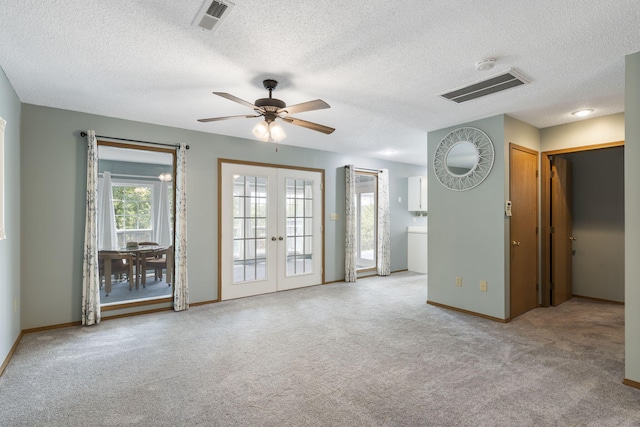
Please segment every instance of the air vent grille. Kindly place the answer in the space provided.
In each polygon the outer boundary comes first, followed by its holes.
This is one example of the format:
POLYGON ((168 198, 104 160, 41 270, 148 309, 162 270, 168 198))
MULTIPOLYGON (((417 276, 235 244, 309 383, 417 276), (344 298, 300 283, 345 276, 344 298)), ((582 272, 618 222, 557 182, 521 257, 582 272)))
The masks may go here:
POLYGON ((473 83, 464 87, 449 91, 439 95, 442 97, 453 102, 460 103, 468 101, 482 97, 508 89, 529 83, 530 81, 513 69, 508 70, 508 71, 484 80, 473 83))
POLYGON ((209 7, 206 12, 207 15, 220 19, 226 10, 228 6, 222 3, 216 2, 218 1, 213 1, 209 7))
POLYGON ((206 0, 197 15, 193 23, 193 25, 207 31, 217 30, 220 25, 230 12, 234 5, 232 2, 228 1, 223 2, 214 0, 206 0))

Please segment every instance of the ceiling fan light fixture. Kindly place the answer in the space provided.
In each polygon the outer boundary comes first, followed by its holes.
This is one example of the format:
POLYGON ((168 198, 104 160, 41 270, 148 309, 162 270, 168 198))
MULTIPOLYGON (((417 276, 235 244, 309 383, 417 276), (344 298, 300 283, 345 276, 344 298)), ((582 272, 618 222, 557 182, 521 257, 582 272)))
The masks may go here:
POLYGON ((286 138, 286 134, 283 129, 281 125, 275 122, 268 123, 265 121, 261 121, 253 128, 253 132, 254 136, 262 141, 278 142, 286 138))
POLYGON ((272 92, 276 87, 278 82, 271 79, 266 79, 262 83, 269 92, 269 97, 257 99, 254 104, 248 102, 235 96, 225 92, 214 92, 212 93, 252 109, 256 115, 241 115, 200 119, 197 120, 204 123, 239 118, 249 118, 264 117, 264 121, 255 125, 252 131, 255 137, 264 141, 277 142, 286 138, 286 134, 280 124, 274 122, 277 118, 293 125, 299 126, 326 134, 332 134, 336 129, 290 116, 289 114, 330 108, 329 104, 319 99, 292 105, 287 107, 285 102, 272 97, 272 92))
POLYGON ((269 126, 267 122, 265 121, 260 121, 255 127, 254 125, 253 132, 254 136, 263 141, 267 141, 269 137, 269 126))
POLYGON ((269 125, 269 131, 270 141, 274 142, 278 142, 284 139, 285 139, 286 135, 281 125, 275 122, 271 122, 269 125))

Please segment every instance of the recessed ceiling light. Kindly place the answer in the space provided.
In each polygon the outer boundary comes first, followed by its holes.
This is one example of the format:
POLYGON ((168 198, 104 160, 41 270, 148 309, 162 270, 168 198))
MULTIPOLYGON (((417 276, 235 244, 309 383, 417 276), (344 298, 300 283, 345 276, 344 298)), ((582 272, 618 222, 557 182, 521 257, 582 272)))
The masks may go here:
POLYGON ((387 149, 389 150, 384 150, 380 152, 380 154, 385 155, 392 155, 397 153, 397 151, 395 150, 387 149))
POLYGON ((572 113, 571 114, 578 117, 583 117, 592 114, 594 111, 594 109, 581 109, 583 110, 579 110, 572 113))

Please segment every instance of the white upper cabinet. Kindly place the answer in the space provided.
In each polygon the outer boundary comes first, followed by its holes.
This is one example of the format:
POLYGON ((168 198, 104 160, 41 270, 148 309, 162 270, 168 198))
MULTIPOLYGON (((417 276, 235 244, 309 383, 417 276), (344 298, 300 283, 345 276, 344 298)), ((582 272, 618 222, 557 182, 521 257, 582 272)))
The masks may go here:
POLYGON ((427 212, 427 176, 408 177, 408 211, 417 212, 427 212))

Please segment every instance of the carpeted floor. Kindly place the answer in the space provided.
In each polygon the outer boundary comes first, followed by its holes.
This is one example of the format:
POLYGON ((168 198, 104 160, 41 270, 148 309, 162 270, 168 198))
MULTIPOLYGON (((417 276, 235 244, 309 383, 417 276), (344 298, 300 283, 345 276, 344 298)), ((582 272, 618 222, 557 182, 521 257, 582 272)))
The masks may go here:
POLYGON ((121 425, 163 426, 176 425, 233 426, 640 426, 640 390, 621 385, 624 373, 624 307, 574 299, 556 308, 532 310, 507 325, 426 305, 426 276, 403 272, 386 278, 370 278, 353 283, 338 283, 190 308, 186 313, 167 312, 107 321, 93 327, 77 327, 26 334, 0 382, 0 425, 50 426, 121 425))

